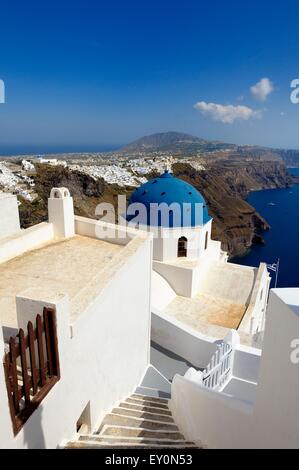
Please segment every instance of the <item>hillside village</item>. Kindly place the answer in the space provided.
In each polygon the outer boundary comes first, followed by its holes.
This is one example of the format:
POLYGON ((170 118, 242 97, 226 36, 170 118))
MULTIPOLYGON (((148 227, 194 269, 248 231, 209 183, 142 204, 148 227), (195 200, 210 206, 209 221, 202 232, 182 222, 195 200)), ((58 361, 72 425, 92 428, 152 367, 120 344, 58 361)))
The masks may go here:
POLYGON ((94 217, 96 202, 100 202, 105 198, 114 198, 119 194, 128 194, 154 174, 159 174, 168 168, 203 192, 215 221, 213 231, 213 235, 223 242, 223 247, 232 256, 243 254, 251 245, 263 242, 263 230, 270 228, 266 220, 244 201, 250 190, 285 187, 293 184, 295 178, 288 174, 284 163, 278 159, 272 161, 266 152, 266 159, 257 159, 249 153, 245 156, 230 149, 222 148, 213 151, 205 149, 202 153, 191 154, 175 153, 171 147, 163 151, 158 148, 147 150, 134 148, 128 152, 121 151, 109 153, 102 153, 20 156, 0 159, 0 191, 8 191, 18 195, 21 206, 21 226, 28 227, 33 222, 45 220, 46 197, 42 181, 53 178, 53 185, 69 185, 71 180, 77 179, 75 206, 78 215, 94 217), (102 188, 95 191, 94 186, 102 188), (84 175, 88 179, 83 183, 84 175))

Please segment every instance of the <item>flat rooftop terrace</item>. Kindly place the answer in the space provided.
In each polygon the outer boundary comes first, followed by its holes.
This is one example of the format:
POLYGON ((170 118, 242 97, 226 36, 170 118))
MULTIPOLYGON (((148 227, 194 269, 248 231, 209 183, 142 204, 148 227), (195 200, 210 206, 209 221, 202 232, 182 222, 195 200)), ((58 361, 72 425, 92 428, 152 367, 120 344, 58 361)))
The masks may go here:
POLYGON ((203 332, 203 324, 210 324, 231 329, 237 329, 245 313, 247 307, 244 305, 237 304, 227 300, 214 297, 199 293, 193 298, 189 298, 178 296, 169 304, 165 307, 164 311, 167 315, 172 316, 176 319, 199 331, 203 332))
POLYGON ((205 275, 203 282, 198 293, 192 298, 177 296, 165 307, 164 312, 169 315, 195 329, 206 334, 211 334, 218 330, 220 335, 224 333, 223 329, 238 329, 243 319, 249 305, 253 290, 257 277, 257 269, 234 264, 221 262, 211 266, 205 275), (217 327, 211 331, 211 325, 217 327))
POLYGON ((32 287, 40 287, 42 299, 43 290, 50 289, 60 294, 68 294, 70 301, 70 312, 72 322, 78 316, 97 295, 111 277, 143 241, 137 237, 124 246, 101 240, 77 235, 70 239, 64 240, 55 240, 39 248, 35 249, 4 263, 0 264, 0 322, 3 326, 13 328, 17 327, 16 303, 16 296, 32 287))

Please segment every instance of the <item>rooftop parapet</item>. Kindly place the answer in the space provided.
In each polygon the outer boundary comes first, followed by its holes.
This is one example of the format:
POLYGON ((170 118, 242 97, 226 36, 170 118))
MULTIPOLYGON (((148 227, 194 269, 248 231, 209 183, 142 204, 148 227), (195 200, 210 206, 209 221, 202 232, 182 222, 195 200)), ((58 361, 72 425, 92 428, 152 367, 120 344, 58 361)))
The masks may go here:
POLYGON ((20 222, 18 208, 17 197, 11 194, 5 193, 0 193, 0 240, 13 235, 17 234, 20 230, 20 222))

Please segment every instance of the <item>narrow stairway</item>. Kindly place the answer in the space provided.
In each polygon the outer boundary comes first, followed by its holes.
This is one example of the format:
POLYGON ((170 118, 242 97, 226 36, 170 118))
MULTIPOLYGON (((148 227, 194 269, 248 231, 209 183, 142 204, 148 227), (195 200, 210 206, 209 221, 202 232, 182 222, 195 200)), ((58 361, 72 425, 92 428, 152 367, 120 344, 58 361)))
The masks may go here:
MULTIPOLYGON (((67 444, 66 448, 79 449, 113 448, 117 449, 162 448, 174 448, 178 449, 187 448, 194 448, 198 447, 194 443, 186 441, 184 437, 180 432, 174 421, 168 406, 168 399, 154 396, 158 391, 148 389, 147 395, 136 393, 132 395, 106 415, 99 429, 92 434, 80 434, 76 440, 67 444)), ((142 389, 146 392, 146 387, 142 389)))
POLYGON ((192 442, 188 442, 179 430, 172 416, 169 406, 169 400, 171 397, 171 382, 157 369, 153 365, 149 365, 141 382, 136 388, 133 394, 117 406, 113 408, 111 412, 105 416, 98 430, 91 434, 79 434, 76 440, 67 444, 66 448, 84 449, 109 448, 121 449, 148 448, 153 449, 173 448, 177 449, 194 448, 198 447, 192 442))

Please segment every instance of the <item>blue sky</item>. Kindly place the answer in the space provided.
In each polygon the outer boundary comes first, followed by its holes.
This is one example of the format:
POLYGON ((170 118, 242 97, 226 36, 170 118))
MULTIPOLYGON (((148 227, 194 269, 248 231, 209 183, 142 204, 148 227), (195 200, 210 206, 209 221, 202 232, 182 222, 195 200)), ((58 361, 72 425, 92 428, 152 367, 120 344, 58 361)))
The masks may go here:
POLYGON ((299 148, 299 106, 290 102, 290 81, 299 77, 299 45, 298 24, 299 4, 295 1, 228 1, 174 0, 112 1, 70 0, 13 1, 0 3, 0 79, 4 80, 6 88, 6 104, 0 104, 0 153, 9 148, 30 148, 41 152, 53 149, 70 150, 96 149, 126 143, 146 134, 171 130, 183 131, 205 138, 225 140, 229 142, 259 144, 278 147, 299 148), (260 95, 249 90, 263 78, 267 78, 271 90, 262 101, 260 95), (230 110, 230 122, 223 122, 223 118, 229 110, 226 106, 234 106, 230 110))

